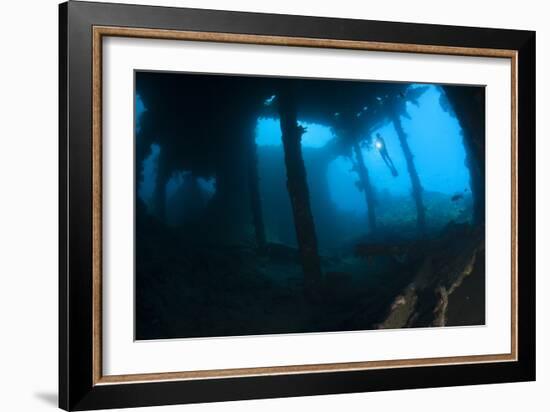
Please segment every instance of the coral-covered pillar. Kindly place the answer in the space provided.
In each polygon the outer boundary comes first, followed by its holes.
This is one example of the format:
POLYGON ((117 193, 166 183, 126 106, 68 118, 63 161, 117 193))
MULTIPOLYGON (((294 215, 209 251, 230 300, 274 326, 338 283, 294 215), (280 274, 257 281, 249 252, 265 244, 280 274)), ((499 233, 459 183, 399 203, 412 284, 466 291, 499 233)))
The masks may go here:
POLYGON ((419 231, 423 234, 425 231, 425 210, 423 200, 423 190, 416 168, 413 155, 410 149, 407 139, 407 135, 403 129, 399 115, 394 112, 392 120, 399 139, 400 143, 406 162, 412 189, 412 195, 416 206, 417 214, 417 226, 419 231))
POLYGON ((291 85, 284 85, 279 89, 278 103, 287 177, 287 188, 290 198, 294 219, 299 249, 304 272, 304 278, 306 295, 312 297, 317 295, 319 285, 321 281, 321 268, 315 228, 310 203, 306 172, 302 154, 301 139, 305 130, 298 125, 295 99, 291 85))
POLYGON ((256 241, 257 246, 260 253, 264 252, 266 248, 266 237, 263 217, 261 196, 260 191, 260 179, 258 169, 258 165, 257 146, 255 140, 254 130, 253 129, 249 136, 248 153, 248 181, 252 219, 255 231, 256 241))

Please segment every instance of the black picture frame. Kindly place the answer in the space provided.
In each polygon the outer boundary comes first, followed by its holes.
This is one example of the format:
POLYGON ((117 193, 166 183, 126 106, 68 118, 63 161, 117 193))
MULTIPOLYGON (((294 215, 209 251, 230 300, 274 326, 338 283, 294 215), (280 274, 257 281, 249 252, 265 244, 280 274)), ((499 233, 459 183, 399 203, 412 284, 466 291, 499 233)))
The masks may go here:
POLYGON ((535 32, 526 31, 311 17, 69 1, 59 6, 59 404, 64 410, 82 410, 313 395, 525 381, 535 380, 535 46, 535 32), (517 200, 518 253, 517 324, 518 361, 457 364, 327 372, 316 372, 223 378, 126 383, 102 385, 94 382, 93 320, 94 316, 92 263, 93 259, 92 106, 92 39, 94 26, 104 26, 310 38, 506 50, 517 51, 517 92, 518 162, 517 169, 519 193, 517 200))

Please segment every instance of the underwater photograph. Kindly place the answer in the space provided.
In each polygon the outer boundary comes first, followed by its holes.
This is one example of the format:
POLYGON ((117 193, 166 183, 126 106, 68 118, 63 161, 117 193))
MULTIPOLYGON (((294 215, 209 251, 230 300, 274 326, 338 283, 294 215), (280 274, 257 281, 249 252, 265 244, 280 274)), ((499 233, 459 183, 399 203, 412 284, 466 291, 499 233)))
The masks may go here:
POLYGON ((271 77, 148 71, 135 71, 134 107, 135 135, 135 340, 356 331, 386 329, 485 325, 485 86, 478 86, 330 79, 271 77))

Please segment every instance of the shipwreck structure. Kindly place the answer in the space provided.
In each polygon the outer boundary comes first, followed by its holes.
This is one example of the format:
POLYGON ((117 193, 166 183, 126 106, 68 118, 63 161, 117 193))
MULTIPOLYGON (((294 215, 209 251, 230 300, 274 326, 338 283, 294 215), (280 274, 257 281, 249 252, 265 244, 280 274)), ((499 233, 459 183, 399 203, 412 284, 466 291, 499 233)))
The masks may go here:
MULTIPOLYGON (((266 232, 260 187, 258 148, 255 139, 256 120, 260 117, 279 119, 281 132, 287 188, 292 211, 299 255, 304 277, 304 294, 314 299, 319 296, 324 284, 316 227, 311 208, 306 166, 303 158, 301 141, 305 130, 301 122, 320 124, 331 128, 336 136, 327 146, 321 167, 326 167, 336 156, 346 156, 352 160, 367 211, 365 225, 370 233, 375 234, 378 228, 377 213, 380 204, 373 186, 368 164, 362 154, 362 146, 372 145, 372 135, 381 125, 392 123, 397 133, 411 184, 411 196, 414 201, 419 238, 423 238, 426 230, 426 212, 423 198, 424 191, 401 119, 407 116, 407 105, 415 103, 422 91, 422 85, 412 89, 409 84, 254 77, 243 77, 237 82, 230 76, 164 74, 156 76, 150 73, 146 76, 136 76, 136 88, 147 109, 141 117, 136 147, 136 181, 142 178, 144 160, 150 155, 153 145, 159 148, 154 195, 149 210, 162 223, 166 218, 166 187, 171 177, 179 171, 186 170, 191 179, 216 179, 216 191, 208 205, 208 218, 203 232, 233 239, 246 236, 242 231, 247 225, 253 227, 256 250, 259 255, 270 254, 270 240, 266 232)), ((442 91, 447 101, 446 108, 454 113, 462 128, 474 205, 473 225, 484 227, 484 91, 474 87, 443 86, 442 91)), ((468 268, 454 268, 456 279, 448 280, 443 291, 442 285, 430 283, 430 289, 441 296, 438 309, 455 287, 468 268)), ((411 323, 410 313, 405 320, 396 319, 396 308, 414 298, 409 288, 388 317, 387 325, 411 323)), ((469 250, 470 257, 478 252, 479 235, 476 230, 476 243, 469 250)), ((432 242, 426 250, 438 249, 437 242, 432 242)), ((432 261, 434 256, 426 256, 427 261, 432 261)), ((465 266, 472 261, 464 258, 465 266)))

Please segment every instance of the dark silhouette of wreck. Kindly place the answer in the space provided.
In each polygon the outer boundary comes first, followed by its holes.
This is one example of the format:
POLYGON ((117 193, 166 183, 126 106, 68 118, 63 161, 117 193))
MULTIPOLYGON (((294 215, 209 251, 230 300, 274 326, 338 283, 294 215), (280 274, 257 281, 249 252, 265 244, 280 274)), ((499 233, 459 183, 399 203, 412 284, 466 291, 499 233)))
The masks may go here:
MULTIPOLYGON (((136 72, 136 90, 148 110, 141 116, 136 146, 136 182, 142 179, 144 161, 150 154, 153 143, 160 147, 153 206, 149 213, 137 195, 137 261, 139 267, 141 248, 139 242, 146 237, 154 239, 166 220, 166 184, 176 171, 187 170, 192 179, 216 177, 216 189, 200 229, 190 230, 196 238, 208 232, 207 244, 213 239, 238 239, 247 222, 254 227, 255 252, 259 257, 283 252, 267 238, 262 207, 255 129, 258 117, 270 117, 280 121, 287 187, 296 233, 298 258, 303 272, 302 290, 305 301, 316 307, 327 302, 327 290, 338 274, 323 272, 315 224, 312 214, 306 169, 303 158, 301 140, 305 130, 298 121, 329 126, 338 137, 327 143, 327 162, 341 155, 352 158, 368 210, 366 225, 375 240, 377 229, 377 212, 380 206, 360 147, 371 144, 371 134, 384 123, 393 122, 405 160, 417 217, 418 240, 406 245, 357 246, 356 254, 368 260, 370 254, 399 256, 408 252, 428 266, 410 275, 405 284, 409 286, 394 291, 382 317, 378 316, 376 324, 381 327, 444 325, 449 296, 464 280, 466 270, 481 250, 483 241, 485 181, 485 105, 484 90, 478 87, 442 86, 445 107, 456 115, 462 129, 473 200, 473 222, 467 227, 452 227, 439 237, 426 236, 426 218, 423 189, 401 120, 407 116, 406 104, 416 102, 422 91, 422 86, 411 90, 410 84, 352 81, 143 72, 136 72), (446 270, 440 261, 460 254, 462 260, 446 270), (454 249, 458 238, 468 245, 459 252, 454 249), (445 269, 449 278, 442 279, 441 274, 445 269)), ((145 278, 151 273, 141 273, 138 266, 137 334, 140 338, 177 337, 172 330, 150 327, 151 323, 162 321, 149 314, 151 305, 145 278)), ((210 335, 208 328, 200 326, 188 335, 210 335)), ((226 334, 239 334, 237 328, 228 328, 226 334)), ((256 332, 242 327, 243 334, 256 332)), ((317 325, 314 330, 331 330, 317 325)))

